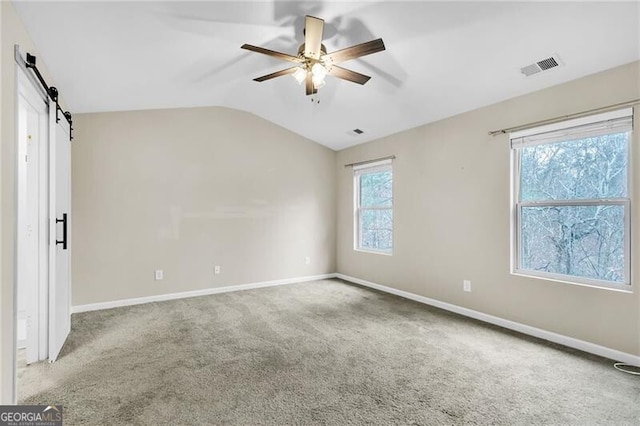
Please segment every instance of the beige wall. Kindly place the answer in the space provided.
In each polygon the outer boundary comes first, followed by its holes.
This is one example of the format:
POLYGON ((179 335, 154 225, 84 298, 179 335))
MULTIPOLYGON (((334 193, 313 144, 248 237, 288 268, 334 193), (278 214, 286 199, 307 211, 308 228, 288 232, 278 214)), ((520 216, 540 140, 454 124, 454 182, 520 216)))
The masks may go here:
POLYGON ((309 276, 335 272, 335 152, 248 113, 224 108, 202 108, 87 114, 74 115, 75 136, 72 144, 73 278, 73 306, 83 304, 279 279, 309 276), (154 281, 154 269, 164 270, 164 281, 154 281), (214 265, 221 265, 221 274, 213 275, 214 265), (305 265, 305 256, 311 257, 311 265, 305 265))
MULTIPOLYGON (((510 275, 510 187, 510 153, 508 136, 488 137, 488 131, 596 108, 640 97, 640 64, 635 63, 480 109, 339 152, 336 167, 338 175, 337 246, 338 272, 522 323, 633 354, 640 355, 640 300, 637 286, 639 239, 638 227, 634 227, 633 243, 634 293, 625 293, 510 275), (386 256, 353 251, 353 195, 352 172, 344 164, 393 154, 398 157, 394 162, 394 255, 386 256), (461 286, 464 279, 472 280, 472 293, 464 293, 461 286)), ((633 183, 640 177, 640 131, 635 131, 633 143, 633 183)), ((640 207, 640 185, 633 185, 634 224, 638 222, 640 207)), ((635 128, 640 129, 640 111, 636 108, 635 128)))
MULTIPOLYGON (((13 396, 12 384, 13 364, 13 356, 14 308, 13 304, 14 294, 15 198, 15 172, 16 150, 15 129, 16 125, 15 114, 15 98, 16 64, 14 58, 14 45, 19 44, 22 50, 39 56, 11 1, 0 1, 0 135, 1 139, 0 156, 0 237, 1 241, 0 248, 0 404, 11 403, 13 396)), ((38 67, 49 84, 54 84, 41 58, 38 57, 38 67)))

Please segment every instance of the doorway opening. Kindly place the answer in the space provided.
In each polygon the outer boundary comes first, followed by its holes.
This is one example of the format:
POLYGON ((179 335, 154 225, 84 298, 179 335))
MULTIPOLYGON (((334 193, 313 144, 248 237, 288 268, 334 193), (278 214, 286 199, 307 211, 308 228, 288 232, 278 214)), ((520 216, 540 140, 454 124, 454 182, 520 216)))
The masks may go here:
POLYGON ((71 196, 70 160, 71 124, 71 113, 62 111, 58 103, 58 90, 48 86, 36 66, 36 57, 27 53, 25 60, 17 44, 15 48, 16 70, 16 137, 17 141, 16 178, 17 210, 16 231, 16 264, 14 310, 15 338, 13 342, 14 355, 13 400, 19 402, 18 384, 21 368, 27 368, 28 364, 46 360, 53 362, 57 359, 70 332, 71 308, 70 250, 71 196))
POLYGON ((16 225, 17 229, 16 266, 16 366, 19 374, 20 368, 35 362, 46 360, 48 356, 48 225, 49 191, 48 164, 49 120, 47 96, 31 81, 20 67, 16 67, 17 82, 16 86, 17 142, 16 182, 17 194, 17 210, 16 225))

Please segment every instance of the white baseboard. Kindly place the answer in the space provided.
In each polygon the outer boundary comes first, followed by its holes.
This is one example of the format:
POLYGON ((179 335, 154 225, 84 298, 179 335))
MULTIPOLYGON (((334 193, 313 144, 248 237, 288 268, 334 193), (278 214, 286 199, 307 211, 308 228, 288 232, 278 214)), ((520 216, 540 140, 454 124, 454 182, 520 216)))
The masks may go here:
POLYGON ((640 356, 638 356, 570 337, 494 316, 448 303, 429 298, 357 278, 338 273, 336 277, 347 281, 429 305, 499 326, 525 334, 597 355, 614 360, 636 366, 640 366, 640 356))
POLYGON ((334 272, 330 274, 326 274, 269 281, 259 282, 198 290, 150 296, 89 304, 73 306, 71 312, 76 313, 108 309, 119 307, 143 304, 147 303, 187 298, 216 294, 230 292, 246 290, 283 285, 334 278, 337 276, 334 272))

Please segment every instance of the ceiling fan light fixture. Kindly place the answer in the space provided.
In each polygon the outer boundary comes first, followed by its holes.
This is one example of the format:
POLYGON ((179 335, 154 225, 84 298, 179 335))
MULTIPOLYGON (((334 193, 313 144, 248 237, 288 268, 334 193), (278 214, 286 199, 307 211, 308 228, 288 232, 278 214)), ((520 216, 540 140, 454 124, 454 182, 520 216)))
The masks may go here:
POLYGON ((306 79, 307 71, 301 67, 298 67, 298 68, 292 75, 294 79, 299 83, 297 84, 302 84, 305 80, 306 79))
POLYGON ((324 78, 320 79, 318 79, 315 77, 313 77, 313 85, 315 89, 319 89, 325 86, 326 82, 325 82, 324 78))
POLYGON ((312 79, 314 88, 318 89, 322 88, 325 84, 325 78, 328 72, 326 68, 319 62, 314 64, 311 68, 312 79))
POLYGON ((312 66, 311 71, 312 72, 314 79, 316 79, 323 80, 324 78, 327 74, 327 69, 320 63, 316 63, 312 66))

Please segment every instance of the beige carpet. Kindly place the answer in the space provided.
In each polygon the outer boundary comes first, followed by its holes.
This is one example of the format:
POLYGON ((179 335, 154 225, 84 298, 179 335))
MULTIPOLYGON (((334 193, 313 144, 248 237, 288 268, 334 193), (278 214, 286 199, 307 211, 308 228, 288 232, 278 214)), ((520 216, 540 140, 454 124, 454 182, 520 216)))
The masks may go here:
POLYGON ((52 365, 44 363, 19 369, 20 403, 64 404, 66 424, 237 424, 241 425, 280 424, 515 424, 640 425, 640 378, 613 370, 611 361, 540 341, 413 302, 335 280, 322 281, 158 303, 73 315, 71 335, 58 362, 52 365))

